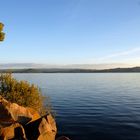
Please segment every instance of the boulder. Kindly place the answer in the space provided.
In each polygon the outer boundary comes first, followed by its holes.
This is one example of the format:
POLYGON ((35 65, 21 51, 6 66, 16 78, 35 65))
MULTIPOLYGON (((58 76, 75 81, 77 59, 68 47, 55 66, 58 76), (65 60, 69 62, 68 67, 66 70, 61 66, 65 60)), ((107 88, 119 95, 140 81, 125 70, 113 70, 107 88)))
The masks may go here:
POLYGON ((6 100, 1 96, 0 97, 0 125, 3 126, 4 124, 4 126, 12 124, 14 122, 14 118, 13 120, 11 113, 9 113, 8 109, 7 109, 10 105, 8 101, 6 100))
POLYGON ((55 140, 55 136, 57 131, 55 120, 53 118, 49 113, 48 115, 46 115, 42 117, 37 120, 31 122, 25 125, 24 127, 27 138, 27 139, 32 140, 55 140))
POLYGON ((18 123, 16 123, 9 126, 10 127, 1 128, 0 133, 0 140, 8 140, 12 139, 19 140, 27 140, 26 137, 24 129, 25 128, 21 127, 23 126, 18 123))
POLYGON ((25 107, 19 106, 19 105, 15 103, 11 103, 9 102, 1 96, 0 97, 0 113, 1 111, 0 116, 0 125, 3 126, 8 126, 15 122, 20 122, 18 123, 25 124, 29 122, 29 121, 33 121, 39 118, 40 116, 36 110, 35 112, 35 110, 28 107, 27 108, 25 107))
POLYGON ((55 136, 57 131, 56 124, 52 116, 50 114, 48 115, 43 117, 41 123, 39 125, 39 129, 38 127, 40 134, 40 135, 38 139, 39 140, 55 140, 55 136))

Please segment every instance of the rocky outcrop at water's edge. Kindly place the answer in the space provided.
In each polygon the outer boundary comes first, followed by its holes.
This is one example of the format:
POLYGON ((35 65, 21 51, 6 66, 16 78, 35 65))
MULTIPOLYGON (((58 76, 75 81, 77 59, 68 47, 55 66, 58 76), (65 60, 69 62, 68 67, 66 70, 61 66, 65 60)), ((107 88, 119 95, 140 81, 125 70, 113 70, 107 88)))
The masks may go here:
MULTIPOLYGON (((37 111, 36 111, 33 109, 32 108, 19 106, 19 105, 15 103, 11 103, 6 100, 1 96, 0 97, 0 140, 55 140, 56 134, 57 132, 56 123, 54 119, 51 114, 47 114, 43 116, 40 116, 37 111)), ((69 138, 63 136, 56 139, 57 140, 69 140, 69 138)))

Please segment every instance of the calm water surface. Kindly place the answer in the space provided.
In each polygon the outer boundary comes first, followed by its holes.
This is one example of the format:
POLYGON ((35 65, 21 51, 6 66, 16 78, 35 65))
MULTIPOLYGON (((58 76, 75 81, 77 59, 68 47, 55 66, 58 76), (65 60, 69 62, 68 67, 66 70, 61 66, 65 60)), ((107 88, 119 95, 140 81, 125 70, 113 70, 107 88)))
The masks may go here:
POLYGON ((53 106, 56 112, 56 118, 58 129, 60 135, 65 135, 69 137, 73 140, 140 140, 140 73, 119 73, 115 74, 111 73, 105 74, 60 74, 14 74, 15 78, 22 80, 26 80, 32 83, 36 84, 41 88, 43 93, 50 97, 53 106))

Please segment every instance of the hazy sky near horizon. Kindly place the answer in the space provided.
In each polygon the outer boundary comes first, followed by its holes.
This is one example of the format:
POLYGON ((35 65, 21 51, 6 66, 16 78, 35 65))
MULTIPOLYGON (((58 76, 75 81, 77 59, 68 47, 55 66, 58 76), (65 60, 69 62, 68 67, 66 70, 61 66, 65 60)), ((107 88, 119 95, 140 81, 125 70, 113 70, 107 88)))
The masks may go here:
POLYGON ((140 0, 1 0, 0 3, 1 12, 0 13, 0 21, 4 23, 5 25, 4 31, 6 35, 5 41, 0 43, 0 63, 37 63, 60 64, 75 64, 114 63, 126 63, 130 64, 139 65, 140 63, 140 0))

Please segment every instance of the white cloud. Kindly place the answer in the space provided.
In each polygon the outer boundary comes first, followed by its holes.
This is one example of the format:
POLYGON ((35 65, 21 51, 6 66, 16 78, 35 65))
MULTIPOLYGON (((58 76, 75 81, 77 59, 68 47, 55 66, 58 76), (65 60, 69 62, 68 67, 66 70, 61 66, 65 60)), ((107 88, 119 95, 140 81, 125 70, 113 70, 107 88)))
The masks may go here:
POLYGON ((124 51, 111 54, 102 58, 100 58, 98 59, 104 61, 105 60, 109 60, 115 58, 127 56, 140 52, 140 47, 136 47, 138 48, 134 48, 129 50, 124 51))

